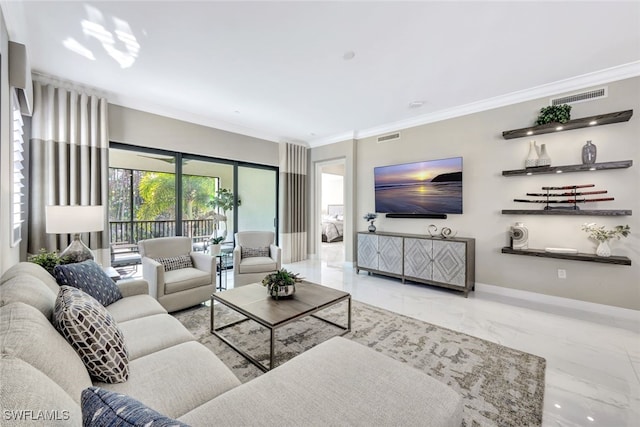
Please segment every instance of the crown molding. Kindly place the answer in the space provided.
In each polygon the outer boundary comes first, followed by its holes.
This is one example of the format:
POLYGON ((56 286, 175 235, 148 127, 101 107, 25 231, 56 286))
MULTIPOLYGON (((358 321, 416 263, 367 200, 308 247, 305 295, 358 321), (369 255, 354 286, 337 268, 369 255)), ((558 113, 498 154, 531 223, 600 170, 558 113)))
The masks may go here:
POLYGON ((640 76, 640 60, 625 64, 578 76, 491 98, 407 119, 349 133, 348 137, 343 134, 339 134, 325 138, 312 141, 309 146, 316 147, 354 138, 360 139, 379 135, 462 116, 545 97, 559 95, 565 92, 570 92, 619 80, 640 76))
POLYGON ((350 131, 339 134, 334 135, 329 137, 316 139, 309 141, 308 143, 311 148, 327 145, 344 141, 356 139, 356 131, 350 131))

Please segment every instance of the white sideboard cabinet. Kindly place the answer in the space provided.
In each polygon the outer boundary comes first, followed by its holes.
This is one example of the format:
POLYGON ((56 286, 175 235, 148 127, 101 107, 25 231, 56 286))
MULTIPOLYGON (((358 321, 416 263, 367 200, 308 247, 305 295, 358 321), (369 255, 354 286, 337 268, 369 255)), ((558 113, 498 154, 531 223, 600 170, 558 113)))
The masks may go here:
POLYGON ((401 278, 404 284, 405 280, 448 288, 463 292, 465 296, 474 289, 475 279, 475 239, 458 237, 444 239, 437 237, 396 233, 368 232, 359 232, 357 250, 357 273, 362 270, 378 274, 401 278))

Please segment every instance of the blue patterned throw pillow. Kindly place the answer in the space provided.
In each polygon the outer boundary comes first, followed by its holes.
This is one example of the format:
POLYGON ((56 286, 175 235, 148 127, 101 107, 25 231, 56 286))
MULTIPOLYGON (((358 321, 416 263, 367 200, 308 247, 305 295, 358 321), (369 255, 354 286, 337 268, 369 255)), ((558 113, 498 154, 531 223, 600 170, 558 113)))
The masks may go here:
POLYGON ((159 427, 167 427, 171 426, 182 427, 189 427, 188 425, 165 416, 146 406, 132 397, 96 387, 90 387, 82 391, 81 398, 81 405, 83 422, 83 426, 87 427, 104 426, 115 426, 122 427, 131 426, 140 427, 144 426, 159 427))
POLYGON ((94 298, 104 306, 110 305, 123 297, 118 287, 96 262, 92 260, 88 260, 80 263, 76 263, 59 265, 54 268, 54 275, 59 286, 71 286, 82 290, 94 298))

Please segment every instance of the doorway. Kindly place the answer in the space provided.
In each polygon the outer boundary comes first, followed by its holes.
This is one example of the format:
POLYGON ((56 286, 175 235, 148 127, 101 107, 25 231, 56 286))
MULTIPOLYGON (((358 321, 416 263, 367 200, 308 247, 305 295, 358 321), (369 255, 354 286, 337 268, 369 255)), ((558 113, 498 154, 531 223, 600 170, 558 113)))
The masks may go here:
POLYGON ((318 163, 316 174, 319 189, 318 194, 316 217, 320 219, 318 234, 318 254, 321 261, 329 266, 335 266, 342 267, 345 260, 344 230, 347 219, 345 215, 345 158, 318 163))

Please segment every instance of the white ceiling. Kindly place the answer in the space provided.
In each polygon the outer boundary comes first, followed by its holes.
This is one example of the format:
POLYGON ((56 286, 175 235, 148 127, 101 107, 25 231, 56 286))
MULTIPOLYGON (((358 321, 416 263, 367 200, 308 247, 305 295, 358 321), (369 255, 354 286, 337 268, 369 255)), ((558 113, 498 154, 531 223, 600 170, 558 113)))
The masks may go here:
POLYGON ((315 2, 293 1, 288 2, 72 1, 1 1, 11 40, 26 44, 34 72, 76 82, 107 93, 109 102, 270 140, 306 143, 311 146, 370 135, 631 76, 640 75, 640 1, 454 2, 315 2), (420 108, 409 108, 412 101, 425 102, 420 108), (343 59, 349 51, 356 55, 350 60, 343 59))

